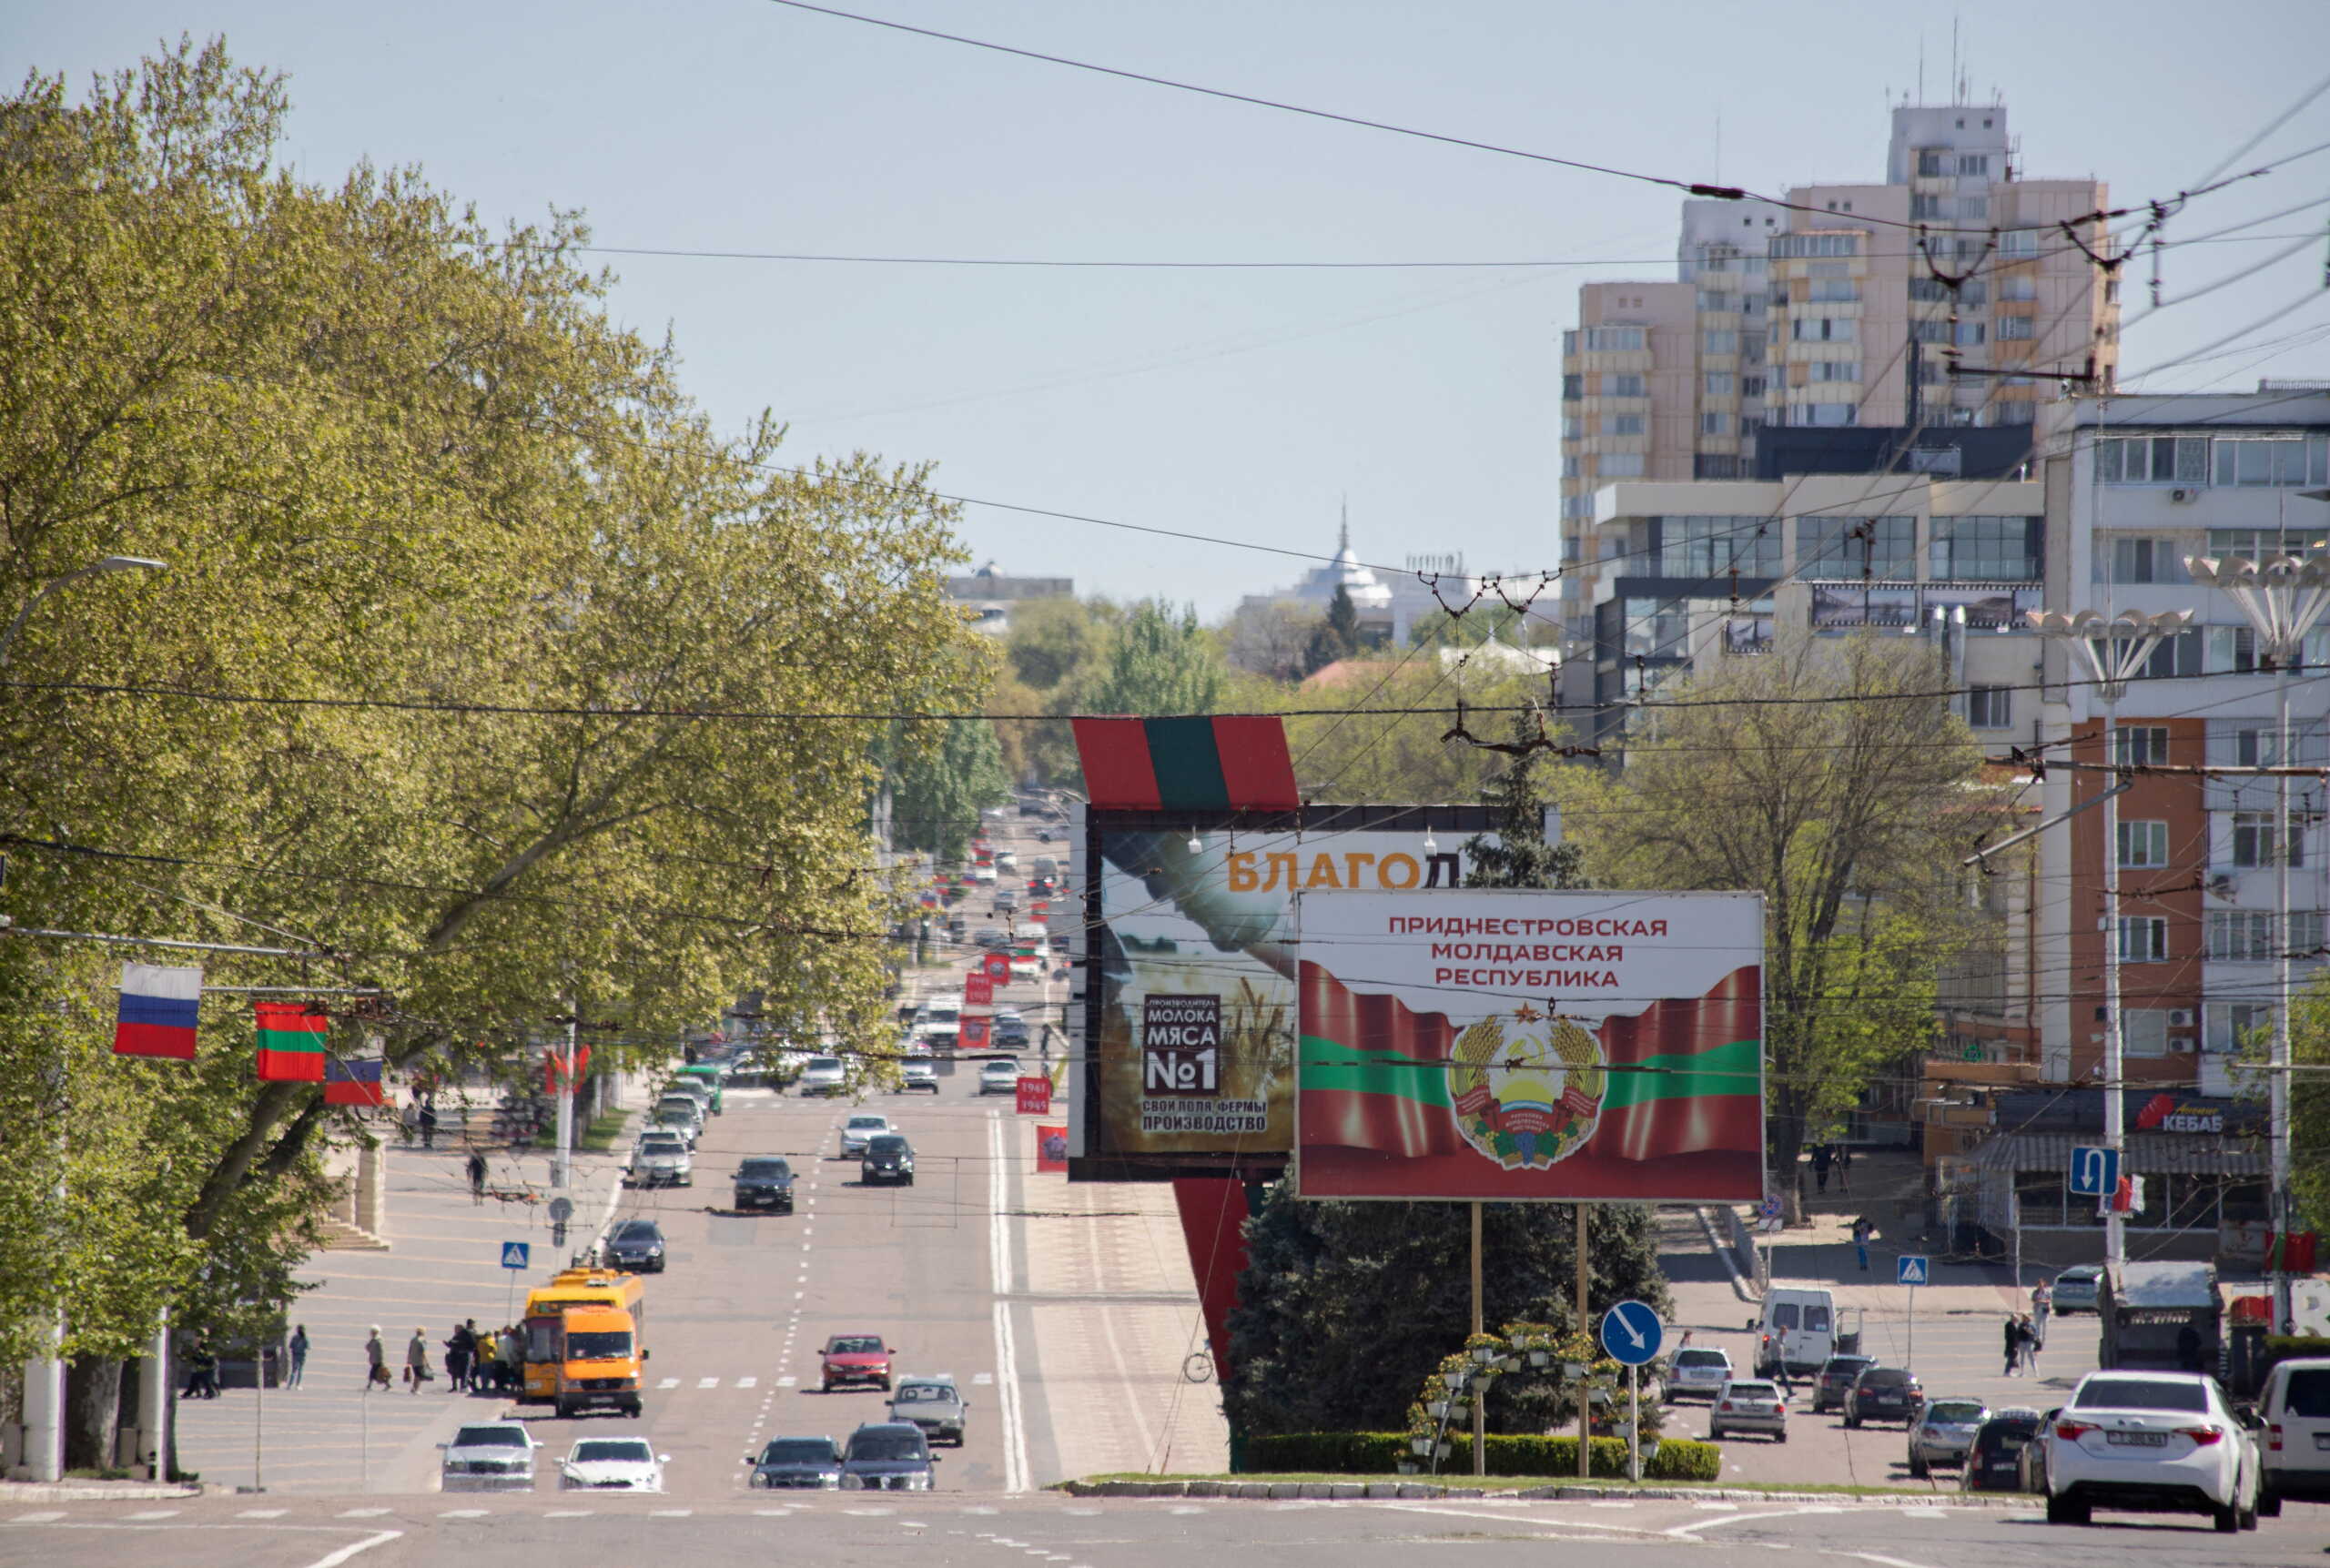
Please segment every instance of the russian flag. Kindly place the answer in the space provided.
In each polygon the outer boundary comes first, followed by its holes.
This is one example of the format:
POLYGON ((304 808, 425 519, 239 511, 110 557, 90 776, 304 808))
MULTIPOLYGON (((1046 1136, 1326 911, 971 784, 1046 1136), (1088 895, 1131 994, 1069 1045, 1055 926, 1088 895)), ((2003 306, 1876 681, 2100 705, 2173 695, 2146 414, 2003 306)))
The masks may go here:
POLYGON ((121 995, 113 1049, 115 1054, 185 1060, 194 1059, 203 972, 199 967, 169 967, 124 963, 120 988, 121 995))
POLYGON ((377 1058, 341 1059, 327 1057, 324 1096, 326 1104, 346 1106, 384 1106, 386 1101, 382 1080, 383 1061, 377 1058))

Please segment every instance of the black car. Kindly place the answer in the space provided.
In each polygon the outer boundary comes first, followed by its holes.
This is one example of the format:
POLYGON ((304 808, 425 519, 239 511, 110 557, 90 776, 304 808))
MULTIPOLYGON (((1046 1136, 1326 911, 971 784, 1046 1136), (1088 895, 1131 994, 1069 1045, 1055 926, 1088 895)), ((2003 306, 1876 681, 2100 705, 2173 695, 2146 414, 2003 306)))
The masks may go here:
POLYGON ((654 1220, 635 1219, 620 1221, 610 1234, 604 1248, 608 1262, 621 1270, 663 1272, 665 1266, 665 1237, 654 1220))
POLYGON ((1856 1379, 1843 1406, 1843 1423, 1849 1428, 1858 1428, 1872 1420, 1900 1421, 1906 1427, 1915 1422, 1923 1409, 1925 1398, 1920 1381, 1907 1369, 1871 1366, 1864 1368, 1856 1379))
POLYGON ((2041 1419, 2036 1410, 2016 1409, 1994 1413, 1977 1431, 1961 1476, 1961 1487, 1967 1491, 2020 1492, 2025 1490, 2023 1450, 2033 1443, 2041 1429, 2041 1419))
POLYGON ((1877 1364, 1874 1357, 1847 1354, 1831 1356, 1823 1362, 1814 1382, 1811 1408, 1816 1414, 1832 1409, 1841 1410, 1859 1371, 1877 1364))
POLYGON ((746 1157, 740 1165, 734 1176, 733 1206, 738 1209, 765 1207, 789 1214, 794 1210, 793 1174, 786 1159, 777 1157, 746 1157))
POLYGON ((767 1442, 757 1456, 746 1455, 745 1461, 754 1466, 747 1486, 759 1488, 836 1490, 840 1487, 843 1460, 839 1447, 831 1437, 776 1438, 767 1442))
POLYGON ((1031 1037, 1028 1024, 1023 1017, 1017 1014, 998 1013, 994 1017, 990 1028, 990 1040, 993 1045, 1001 1047, 1025 1047, 1030 1043, 1031 1037))
POLYGON ((841 1487, 845 1490, 885 1490, 929 1491, 934 1487, 936 1457, 930 1453, 924 1431, 908 1421, 889 1421, 862 1425, 852 1434, 844 1460, 841 1487))
POLYGON ((912 1148, 907 1138, 897 1134, 879 1134, 869 1138, 861 1157, 861 1182, 868 1186, 882 1183, 914 1184, 915 1161, 912 1148))

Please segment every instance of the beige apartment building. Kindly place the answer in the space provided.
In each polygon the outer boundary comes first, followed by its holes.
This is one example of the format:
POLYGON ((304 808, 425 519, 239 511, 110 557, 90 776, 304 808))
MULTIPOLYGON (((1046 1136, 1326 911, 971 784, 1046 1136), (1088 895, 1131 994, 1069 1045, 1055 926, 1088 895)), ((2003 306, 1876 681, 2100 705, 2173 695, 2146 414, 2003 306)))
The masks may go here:
MULTIPOLYGON (((1824 470, 1957 472, 1955 456, 1920 450, 1930 430, 2031 427, 2036 403, 2070 373, 2109 386, 2117 360, 2117 288, 2061 226, 2104 207, 2106 187, 2093 179, 2024 179, 2002 105, 1895 107, 1883 183, 1818 183, 1787 188, 1786 202, 1693 200, 1684 204, 1677 281, 1593 282, 1581 287, 1576 328, 1564 334, 1561 523, 1565 628, 1575 642, 1589 640, 1597 581, 1606 571, 1647 575, 1616 558, 1616 541, 1595 524, 1595 491, 1615 481, 1779 479, 1769 430, 1889 430, 1899 440, 1852 440, 1824 470)), ((2098 250, 2108 241, 2100 220, 2073 226, 2098 250)))

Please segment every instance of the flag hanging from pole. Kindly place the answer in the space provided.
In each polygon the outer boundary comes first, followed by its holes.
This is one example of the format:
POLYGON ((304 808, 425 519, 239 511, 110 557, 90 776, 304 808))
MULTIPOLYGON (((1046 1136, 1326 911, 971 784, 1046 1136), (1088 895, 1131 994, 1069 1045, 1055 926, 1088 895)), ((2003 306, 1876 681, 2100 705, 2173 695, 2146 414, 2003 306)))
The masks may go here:
POLYGON ((361 1058, 344 1061, 327 1055, 324 1098, 327 1104, 340 1106, 385 1106, 386 1100, 382 1078, 383 1062, 378 1058, 361 1058))
POLYGON ((113 1050, 115 1054, 189 1060, 195 1057, 198 1011, 203 973, 201 967, 168 967, 128 963, 123 964, 119 1007, 113 1050))
POLYGON ((257 1076, 259 1081, 326 1082, 328 1018, 319 1011, 310 1011, 309 1004, 259 1001, 254 1004, 258 1037, 257 1076))

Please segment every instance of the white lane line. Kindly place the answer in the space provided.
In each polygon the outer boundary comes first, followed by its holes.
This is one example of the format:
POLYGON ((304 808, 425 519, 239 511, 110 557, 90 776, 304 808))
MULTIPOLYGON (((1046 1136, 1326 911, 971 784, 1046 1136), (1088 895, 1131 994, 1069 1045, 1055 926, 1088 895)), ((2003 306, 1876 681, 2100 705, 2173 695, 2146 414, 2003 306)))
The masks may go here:
POLYGON ((1170 1513, 1179 1515, 1191 1515, 1203 1513, 1206 1510, 1200 1506, 1183 1505, 1172 1507, 1169 1510, 1170 1513))
POLYGON ((384 1529, 362 1540, 339 1548, 308 1564, 304 1568, 339 1568, 358 1555, 374 1547, 402 1537, 403 1533, 398 1530, 384 1529))
POLYGON ((755 1510, 755 1516, 769 1517, 787 1517, 795 1510, 792 1508, 766 1508, 755 1510))
POLYGON ((49 1522, 67 1517, 64 1511, 40 1511, 15 1516, 8 1522, 18 1524, 34 1524, 49 1522))
POLYGON ((710 1390, 718 1388, 720 1380, 715 1376, 699 1378, 696 1387, 700 1390, 710 1390))
POLYGON ((693 1516, 693 1509, 680 1508, 682 1509, 664 1509, 650 1511, 650 1517, 684 1518, 693 1516))
POLYGON ((480 1509, 464 1509, 441 1512, 437 1517, 443 1519, 467 1519, 487 1517, 489 1511, 480 1509))
POLYGON ((1823 1550, 1822 1555, 1849 1558, 1879 1565, 1879 1568, 1926 1568, 1926 1565, 1894 1557, 1873 1553, 1845 1550, 1823 1550))
POLYGON ((737 1378, 735 1386, 742 1390, 749 1390, 757 1387, 757 1377, 748 1375, 737 1378))
POLYGON ((801 1246, 801 1250, 805 1253, 812 1249, 812 1243, 807 1241, 804 1241, 801 1246))
POLYGON ((884 1507, 871 1507, 869 1508, 850 1508, 844 1511, 851 1515, 875 1517, 886 1516, 895 1512, 894 1509, 884 1507))
POLYGON ((1793 1516, 1842 1512, 1843 1509, 1837 1505, 1810 1505, 1751 1512, 1732 1512, 1667 1529, 1661 1533, 1670 1537, 1690 1538, 1699 1531, 1743 1522, 1759 1522, 1793 1516))
POLYGON ((592 1511, 582 1510, 555 1510, 545 1512, 542 1517, 549 1519, 585 1518, 593 1516, 592 1511))
POLYGON ((666 1391, 679 1388, 681 1380, 676 1377, 666 1377, 660 1380, 657 1385, 658 1391, 666 1391))
POLYGON ((805 1293, 801 1291, 796 1291, 795 1300, 798 1300, 803 1299, 805 1293))
POLYGON ((288 1511, 283 1509, 253 1509, 238 1512, 237 1517, 249 1519, 271 1519, 282 1517, 288 1511))
POLYGON ((380 1507, 370 1507, 347 1510, 338 1514, 339 1518, 370 1518, 383 1516, 390 1512, 390 1509, 380 1507))
POLYGON ((174 1509, 137 1511, 120 1517, 128 1522, 149 1522, 165 1520, 177 1516, 180 1511, 174 1509))
POLYGON ((994 1381, 994 1375, 989 1372, 980 1372, 976 1374, 973 1379, 975 1385, 991 1385, 994 1381))
POLYGON ((999 1512, 997 1508, 987 1506, 969 1506, 961 1511, 967 1515, 979 1515, 983 1516, 995 1515, 999 1512))
POLYGON ((795 1375, 783 1375, 776 1380, 777 1386, 787 1388, 796 1386, 798 1380, 795 1375))
POLYGON ((991 1289, 995 1291, 993 1316, 997 1347, 998 1401, 1003 1430, 1004 1488, 1008 1495, 1024 1492, 1028 1489, 1028 1463, 1017 1365, 1016 1346, 1008 1303, 1003 1299, 1011 1290, 1008 1239, 1006 1138, 999 1113, 988 1111, 991 1289))

